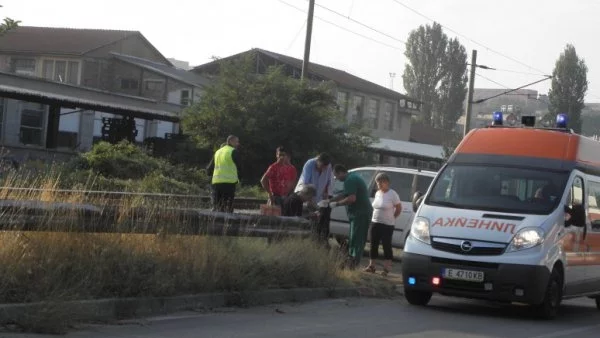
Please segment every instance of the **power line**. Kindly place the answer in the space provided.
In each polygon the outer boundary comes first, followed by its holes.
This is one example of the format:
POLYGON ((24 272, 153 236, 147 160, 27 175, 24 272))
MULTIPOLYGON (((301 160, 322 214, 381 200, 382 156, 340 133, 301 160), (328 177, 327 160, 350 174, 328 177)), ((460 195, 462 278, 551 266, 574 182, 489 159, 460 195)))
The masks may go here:
POLYGON ((507 86, 493 80, 489 78, 478 73, 476 73, 476 75, 486 80, 498 85, 507 89, 509 89, 511 88, 507 86))
POLYGON ((357 20, 353 19, 349 16, 346 16, 341 13, 329 8, 319 4, 315 5, 319 7, 337 15, 360 25, 375 32, 385 36, 398 42, 404 43, 405 44, 406 42, 391 35, 374 28, 357 20))
POLYGON ((473 103, 477 104, 482 103, 488 100, 507 94, 530 86, 550 79, 553 77, 544 77, 546 78, 527 84, 514 89, 512 89, 490 97, 482 99, 480 99, 474 102, 473 103))
POLYGON ((295 43, 302 32, 304 28, 307 23, 307 20, 304 20, 304 21, 300 28, 296 34, 294 38, 287 48, 286 51, 287 52, 290 50, 294 43, 295 43))
MULTIPOLYGON (((343 30, 361 37, 371 41, 396 50, 403 50, 403 49, 372 38, 357 32, 351 30, 332 22, 315 15, 314 16, 314 17, 324 22, 343 30)), ((307 11, 304 10, 293 5, 282 0, 277 0, 280 2, 301 12, 307 14, 307 11)))
POLYGON ((482 47, 496 54, 506 58, 514 62, 521 64, 529 69, 534 70, 540 73, 535 75, 542 75, 547 76, 545 72, 534 67, 528 65, 520 61, 505 54, 495 50, 466 36, 436 21, 412 8, 406 5, 398 0, 391 0, 399 5, 432 22, 437 22, 444 28, 482 47))

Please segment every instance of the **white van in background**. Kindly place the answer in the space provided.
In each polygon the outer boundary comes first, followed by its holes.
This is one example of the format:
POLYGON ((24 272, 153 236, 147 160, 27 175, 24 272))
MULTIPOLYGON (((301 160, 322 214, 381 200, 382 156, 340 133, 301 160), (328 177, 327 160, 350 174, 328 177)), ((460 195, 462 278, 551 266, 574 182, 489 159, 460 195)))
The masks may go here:
MULTIPOLYGON (((409 233, 414 214, 412 206, 412 197, 415 191, 427 191, 437 172, 396 167, 385 165, 374 165, 376 166, 362 167, 349 170, 349 172, 355 173, 362 177, 366 184, 372 201, 377 190, 375 178, 378 173, 386 173, 390 179, 390 188, 397 192, 402 202, 402 210, 401 215, 397 218, 392 243, 393 247, 399 248, 403 248, 405 240, 409 233)), ((332 208, 330 224, 330 234, 340 243, 344 242, 349 233, 349 223, 345 207, 332 208)), ((343 182, 335 180, 334 195, 340 194, 343 190, 343 182)))

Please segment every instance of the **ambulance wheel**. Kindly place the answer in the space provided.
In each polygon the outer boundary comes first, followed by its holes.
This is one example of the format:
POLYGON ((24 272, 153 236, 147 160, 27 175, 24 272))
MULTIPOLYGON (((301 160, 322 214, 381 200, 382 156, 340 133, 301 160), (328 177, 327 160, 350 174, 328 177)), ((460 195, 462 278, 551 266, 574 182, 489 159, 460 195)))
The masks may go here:
POLYGON ((562 300, 562 279, 559 273, 555 270, 553 270, 548 284, 545 293, 544 299, 541 304, 537 305, 537 311, 540 317, 544 319, 552 319, 556 317, 562 300))
POLYGON ((409 304, 419 306, 424 306, 428 304, 432 297, 432 293, 431 292, 412 290, 408 290, 405 288, 404 292, 406 300, 407 300, 409 304))

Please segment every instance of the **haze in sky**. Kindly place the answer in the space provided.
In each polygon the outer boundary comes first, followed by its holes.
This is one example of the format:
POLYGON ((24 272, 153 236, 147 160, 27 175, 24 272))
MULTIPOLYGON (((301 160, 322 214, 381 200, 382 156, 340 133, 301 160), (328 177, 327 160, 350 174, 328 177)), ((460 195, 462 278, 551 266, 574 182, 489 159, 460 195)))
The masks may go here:
MULTIPOLYGON (((600 1, 595 0, 351 0, 316 0, 310 61, 341 69, 381 85, 405 92, 402 81, 402 75, 405 63, 404 42, 411 30, 435 20, 446 27, 445 32, 452 37, 458 37, 470 55, 472 49, 478 49, 478 63, 498 69, 494 71, 478 69, 475 86, 479 88, 514 88, 543 78, 542 74, 551 74, 557 59, 567 43, 574 44, 579 55, 585 59, 589 69, 588 77, 589 87, 586 102, 600 102, 600 49, 597 42, 600 31, 596 20, 600 15, 600 1)), ((22 25, 36 26, 138 30, 167 57, 188 61, 194 66, 209 62, 212 56, 224 57, 256 47, 300 58, 303 54, 308 0, 175 0, 155 2, 136 0, 111 0, 93 1, 71 0, 1 0, 0 18, 6 16, 23 21, 22 25)), ((550 80, 527 88, 546 93, 550 87, 550 80)))

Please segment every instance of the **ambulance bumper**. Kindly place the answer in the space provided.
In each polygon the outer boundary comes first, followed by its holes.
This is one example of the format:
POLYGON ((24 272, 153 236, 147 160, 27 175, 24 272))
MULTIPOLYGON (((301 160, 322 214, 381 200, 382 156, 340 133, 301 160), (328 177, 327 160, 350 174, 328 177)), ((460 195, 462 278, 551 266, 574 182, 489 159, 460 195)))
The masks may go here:
POLYGON ((505 302, 514 302, 530 304, 539 304, 543 301, 544 295, 550 276, 550 271, 544 266, 486 263, 462 260, 447 259, 414 254, 404 252, 402 260, 402 269, 403 281, 405 290, 411 290, 432 292, 450 296, 505 302), (479 273, 483 272, 483 282, 478 282, 444 278, 446 269, 464 270, 479 273), (438 282, 437 286, 433 282, 438 282))

